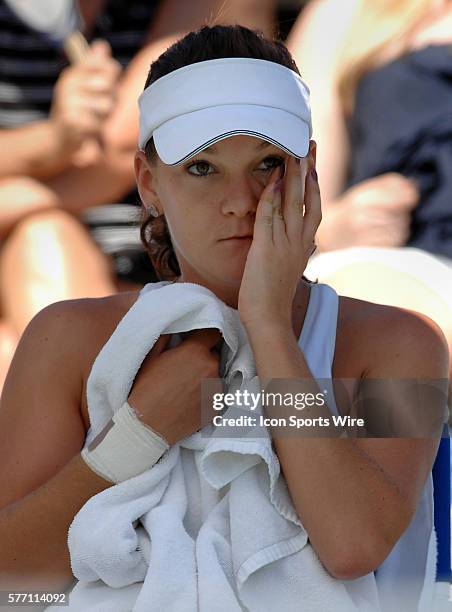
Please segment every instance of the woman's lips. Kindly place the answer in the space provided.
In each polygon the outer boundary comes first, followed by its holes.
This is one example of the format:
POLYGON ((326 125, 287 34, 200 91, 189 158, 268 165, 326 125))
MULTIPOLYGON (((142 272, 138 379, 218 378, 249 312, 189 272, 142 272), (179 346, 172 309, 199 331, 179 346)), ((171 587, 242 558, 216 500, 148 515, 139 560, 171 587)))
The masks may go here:
POLYGON ((244 237, 235 237, 221 240, 223 241, 221 242, 225 242, 233 244, 245 244, 251 242, 253 238, 252 236, 246 236, 244 237))
POLYGON ((253 234, 249 234, 245 235, 240 235, 232 236, 227 238, 221 239, 223 240, 242 239, 251 239, 253 238, 253 234))

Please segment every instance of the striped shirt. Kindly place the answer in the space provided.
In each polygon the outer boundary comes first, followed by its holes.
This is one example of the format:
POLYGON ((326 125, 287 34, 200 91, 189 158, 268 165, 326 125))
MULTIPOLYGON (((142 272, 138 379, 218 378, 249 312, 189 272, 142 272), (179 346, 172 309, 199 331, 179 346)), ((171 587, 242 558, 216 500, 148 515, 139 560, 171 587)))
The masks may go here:
MULTIPOLYGON (((63 50, 42 33, 31 29, 19 19, 4 1, 0 0, 0 128, 17 127, 30 122, 47 118, 50 110, 54 85, 60 73, 69 63, 63 50)), ((101 38, 109 42, 113 56, 124 68, 143 44, 147 31, 161 0, 107 0, 104 9, 97 18, 89 40, 101 38)))
MULTIPOLYGON (((44 120, 49 116, 54 86, 62 70, 68 66, 69 62, 63 50, 42 33, 31 29, 19 19, 4 1, 0 0, 0 129, 15 128, 34 121, 44 120)), ((84 209, 80 216, 94 240, 104 253, 112 256, 116 275, 133 282, 144 283, 152 279, 154 274, 152 266, 140 240, 138 194, 135 189, 121 198, 121 205, 111 203, 84 209)), ((96 20, 88 41, 101 38, 110 43, 113 57, 125 68, 144 43, 148 29, 162 0, 106 0, 105 6, 96 20)), ((36 3, 40 0, 28 0, 36 3)))

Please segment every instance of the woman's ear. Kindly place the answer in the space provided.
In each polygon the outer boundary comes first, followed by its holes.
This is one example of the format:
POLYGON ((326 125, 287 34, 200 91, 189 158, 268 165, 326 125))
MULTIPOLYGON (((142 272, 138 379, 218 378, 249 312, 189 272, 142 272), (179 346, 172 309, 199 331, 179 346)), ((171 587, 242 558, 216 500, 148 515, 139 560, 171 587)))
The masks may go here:
POLYGON ((152 204, 155 205, 158 201, 158 197, 155 188, 155 179, 148 161, 144 152, 140 150, 138 150, 135 155, 134 162, 134 166, 137 188, 142 202, 145 207, 152 204))

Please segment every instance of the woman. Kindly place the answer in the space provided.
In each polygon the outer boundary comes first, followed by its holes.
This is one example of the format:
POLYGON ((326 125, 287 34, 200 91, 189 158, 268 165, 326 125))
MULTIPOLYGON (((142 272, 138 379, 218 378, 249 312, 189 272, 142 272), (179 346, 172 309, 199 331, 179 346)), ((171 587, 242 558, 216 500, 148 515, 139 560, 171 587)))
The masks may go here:
POLYGON ((450 86, 450 59, 452 4, 449 0, 408 0, 372 2, 365 0, 352 0, 345 5, 334 0, 313 1, 300 16, 291 33, 288 45, 299 61, 304 61, 306 75, 310 77, 312 99, 319 103, 313 125, 320 141, 334 142, 344 153, 340 158, 325 151, 318 157, 327 207, 341 209, 328 232, 324 228, 326 250, 354 245, 398 247, 407 244, 446 258, 450 265, 452 246, 449 230, 451 219, 446 199, 451 187, 444 170, 451 155, 446 140, 450 129, 448 118, 452 92, 450 86), (350 218, 349 214, 359 205, 366 209, 367 217, 350 218), (319 57, 313 44, 325 52, 319 57), (411 213, 414 222, 409 224, 411 213))
POLYGON ((120 291, 136 290, 154 278, 151 264, 139 238, 140 212, 133 171, 133 158, 138 129, 138 111, 136 101, 149 63, 184 32, 197 28, 209 18, 238 21, 271 32, 274 21, 274 0, 262 0, 257 11, 254 0, 229 1, 226 7, 223 0, 192 0, 188 12, 181 12, 179 0, 134 0, 128 3, 116 0, 81 0, 76 4, 81 14, 82 32, 92 44, 92 55, 69 68, 62 50, 49 38, 29 28, 11 8, 16 4, 0 0, 0 233, 2 243, 0 254, 0 389, 3 383, 20 336, 33 315, 51 302, 82 297, 101 297, 120 291), (96 132, 104 144, 101 153, 86 137, 96 132), (83 150, 75 155, 80 139, 84 139, 83 150), (50 264, 59 261, 58 268, 50 264))
MULTIPOLYGON (((311 139, 308 92, 286 47, 241 26, 216 26, 188 34, 153 62, 141 103, 141 137, 135 165, 138 188, 147 214, 141 235, 163 280, 202 285, 239 313, 249 340, 260 379, 297 378, 315 382, 300 340, 305 321, 315 329, 311 297, 328 293, 338 306, 331 345, 334 364, 328 362, 331 378, 349 378, 360 382, 367 378, 447 378, 449 364, 446 341, 438 326, 428 318, 399 309, 338 296, 329 288, 309 282, 303 275, 321 217, 319 191, 315 169, 316 145, 311 139)), ((140 295, 131 292, 104 298, 66 301, 51 305, 37 315, 24 333, 6 380, 0 415, 1 456, 0 575, 6 577, 2 588, 18 588, 26 575, 29 586, 65 589, 73 578, 67 550, 67 530, 75 515, 88 500, 113 484, 90 467, 87 449, 80 455, 91 424, 84 391, 93 360, 140 295)), ((422 439, 371 439, 341 440, 274 437, 274 443, 297 514, 308 532, 310 544, 332 580, 346 583, 369 575, 380 567, 408 529, 422 498, 438 445, 438 435, 422 439)), ((219 376, 218 330, 206 329, 189 334, 178 346, 168 349, 166 336, 160 338, 142 364, 128 397, 136 422, 173 445, 199 429, 200 379, 219 376)), ((341 414, 349 413, 348 399, 335 398, 341 414)), ((431 517, 418 517, 418 539, 431 517)), ((396 404, 402 411, 407 400, 401 392, 396 404)), ((417 601, 421 592, 417 588, 405 595, 417 601)))
POLYGON ((303 66, 315 109, 314 131, 319 147, 318 169, 323 197, 324 219, 318 235, 320 254, 311 260, 308 274, 315 274, 348 296, 404 307, 424 313, 439 324, 446 336, 452 356, 452 245, 450 197, 452 190, 449 168, 452 161, 450 143, 450 109, 452 98, 450 59, 452 4, 449 0, 405 0, 391 1, 351 0, 345 3, 338 0, 314 0, 302 13, 291 31, 287 44, 297 62, 303 66))

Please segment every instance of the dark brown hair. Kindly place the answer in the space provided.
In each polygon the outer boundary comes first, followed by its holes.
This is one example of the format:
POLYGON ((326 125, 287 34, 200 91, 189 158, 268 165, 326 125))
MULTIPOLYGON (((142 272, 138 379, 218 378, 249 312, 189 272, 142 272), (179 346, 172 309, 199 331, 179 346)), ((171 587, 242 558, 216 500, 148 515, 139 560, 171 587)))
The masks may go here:
MULTIPOLYGON (((152 63, 145 85, 145 89, 160 78, 178 69, 198 62, 231 57, 255 58, 274 62, 284 66, 300 74, 295 62, 283 41, 266 39, 262 32, 238 25, 206 25, 195 31, 189 33, 171 46, 152 63)), ((181 272, 164 215, 152 217, 143 206, 140 233, 141 240, 149 255, 157 276, 160 280, 172 280, 180 276, 181 272)), ((146 156, 151 166, 156 163, 158 156, 152 137, 147 143, 145 149, 146 156)))

